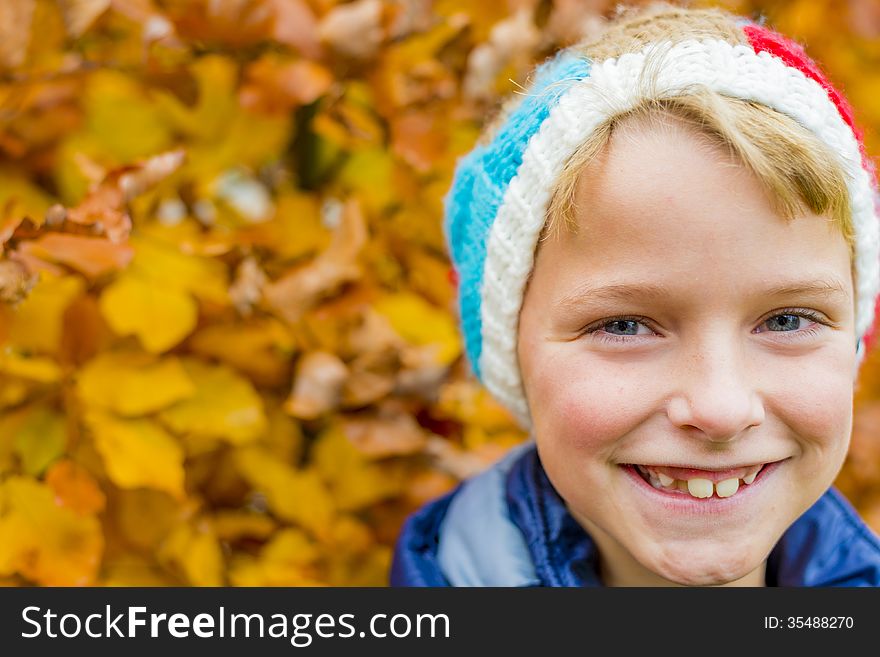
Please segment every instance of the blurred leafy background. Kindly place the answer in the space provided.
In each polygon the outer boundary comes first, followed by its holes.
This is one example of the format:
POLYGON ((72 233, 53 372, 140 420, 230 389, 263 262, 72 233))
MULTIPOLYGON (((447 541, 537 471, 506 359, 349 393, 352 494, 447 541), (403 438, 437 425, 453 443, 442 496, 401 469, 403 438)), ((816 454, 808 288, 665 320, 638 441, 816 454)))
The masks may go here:
MULTIPOLYGON (((442 201, 457 157, 472 146, 482 126, 537 61, 595 31, 616 3, 589 0, 2 0, 0 15, 0 584, 11 585, 385 585, 393 542, 405 515, 492 461, 525 436, 467 372, 456 328, 454 293, 441 230, 442 201)), ((850 97, 872 154, 880 153, 880 5, 876 0, 702 2, 758 17, 801 41, 850 97)), ((880 355, 875 350, 863 368, 857 395, 853 447, 838 483, 876 531, 880 528, 880 355)))

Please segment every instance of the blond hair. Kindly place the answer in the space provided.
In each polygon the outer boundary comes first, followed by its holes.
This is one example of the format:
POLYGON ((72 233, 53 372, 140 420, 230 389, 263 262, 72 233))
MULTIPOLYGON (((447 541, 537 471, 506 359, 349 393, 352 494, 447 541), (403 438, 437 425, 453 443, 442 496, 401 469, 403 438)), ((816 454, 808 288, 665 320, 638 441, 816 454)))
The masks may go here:
MULTIPOLYGON (((855 237, 845 173, 835 153, 810 131, 791 118, 759 103, 729 97, 705 88, 696 88, 676 96, 658 98, 650 93, 650 74, 642 83, 645 89, 642 100, 634 109, 613 116, 598 127, 567 161, 554 186, 540 242, 550 236, 577 229, 574 214, 577 183, 584 168, 606 148, 616 127, 627 120, 651 120, 672 117, 725 150, 750 170, 762 184, 778 213, 788 221, 806 211, 828 218, 841 232, 853 256, 855 237)), ((574 46, 573 51, 595 62, 641 50, 648 43, 663 42, 671 45, 689 39, 716 38, 735 45, 748 43, 735 18, 724 11, 709 9, 686 9, 665 4, 656 4, 636 11, 626 11, 610 22, 596 39, 574 46)), ((661 48, 654 54, 659 61, 664 54, 661 48)))

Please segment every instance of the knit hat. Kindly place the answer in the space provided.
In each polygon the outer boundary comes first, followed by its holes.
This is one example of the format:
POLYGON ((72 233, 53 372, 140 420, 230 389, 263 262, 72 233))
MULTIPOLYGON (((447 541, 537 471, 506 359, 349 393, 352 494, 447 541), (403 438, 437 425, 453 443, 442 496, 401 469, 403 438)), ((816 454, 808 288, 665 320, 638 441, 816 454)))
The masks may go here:
POLYGON ((479 145, 459 161, 446 204, 444 228, 458 284, 460 320, 468 359, 474 372, 492 394, 528 428, 531 424, 517 360, 518 318, 537 243, 556 181, 567 161, 595 129, 614 116, 633 110, 645 97, 640 80, 647 65, 654 76, 653 98, 671 97, 698 86, 731 97, 759 103, 788 116, 813 133, 839 157, 848 190, 854 231, 854 267, 857 279, 855 323, 859 364, 872 341, 877 296, 880 289, 880 235, 875 174, 855 124, 851 107, 798 44, 762 26, 742 21, 745 43, 735 45, 719 39, 692 39, 670 44, 650 44, 641 51, 595 62, 566 49, 536 70, 530 91, 506 117, 489 142, 479 145), (660 45, 664 55, 658 60, 648 56, 660 45))

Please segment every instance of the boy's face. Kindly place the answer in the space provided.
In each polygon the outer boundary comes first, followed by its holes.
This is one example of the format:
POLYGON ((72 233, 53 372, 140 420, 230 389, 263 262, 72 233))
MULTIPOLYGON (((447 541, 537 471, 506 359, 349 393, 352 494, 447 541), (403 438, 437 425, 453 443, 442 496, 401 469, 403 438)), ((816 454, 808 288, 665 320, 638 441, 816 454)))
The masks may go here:
POLYGON ((617 128, 607 150, 580 175, 575 213, 578 232, 541 243, 520 316, 518 355, 540 457, 552 484, 599 546, 605 584, 763 584, 764 560, 786 529, 830 487, 844 460, 851 432, 855 355, 853 287, 847 243, 825 218, 805 214, 788 223, 776 213, 755 176, 704 138, 670 119, 664 127, 630 120, 617 128))

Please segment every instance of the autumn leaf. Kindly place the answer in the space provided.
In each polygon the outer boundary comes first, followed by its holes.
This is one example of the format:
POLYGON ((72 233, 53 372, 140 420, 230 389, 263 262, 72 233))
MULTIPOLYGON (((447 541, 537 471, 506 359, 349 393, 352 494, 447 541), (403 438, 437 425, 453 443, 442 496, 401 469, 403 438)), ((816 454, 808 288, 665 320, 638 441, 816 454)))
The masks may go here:
POLYGON ((233 444, 243 444, 255 441, 266 429, 267 423, 262 401, 251 384, 228 367, 219 365, 211 366, 193 359, 186 359, 183 364, 186 375, 195 387, 195 392, 161 412, 160 417, 163 423, 176 433, 218 438, 233 444))
POLYGON ((456 327, 449 315, 432 306, 416 294, 400 293, 380 298, 374 306, 377 311, 388 319, 395 331, 413 345, 430 345, 434 347, 435 361, 437 365, 448 365, 461 353, 460 338, 456 327))
POLYGON ((63 454, 67 443, 67 432, 65 420, 60 414, 44 407, 34 407, 15 434, 14 447, 24 473, 35 477, 40 476, 49 465, 63 454))
POLYGON ((106 496, 95 479, 85 468, 70 460, 64 459, 54 462, 46 472, 45 483, 52 489, 56 501, 60 506, 70 509, 81 516, 87 516, 103 511, 106 503, 106 496))
POLYGON ((65 25, 69 34, 75 38, 81 36, 98 17, 111 6, 111 0, 58 0, 63 14, 65 25))
POLYGON ((104 545, 100 524, 94 516, 81 516, 56 504, 51 490, 45 485, 25 477, 13 476, 0 482, 0 576, 18 573, 40 585, 53 586, 81 586, 93 583, 99 567, 104 545))
POLYGON ((358 451, 338 425, 332 425, 320 436, 313 449, 315 465, 318 470, 328 482, 335 501, 339 508, 346 510, 356 510, 393 496, 401 491, 403 484, 402 472, 394 468, 391 464, 383 465, 372 463, 358 451))
POLYGON ((123 488, 146 487, 164 491, 177 498, 184 496, 184 450, 169 434, 150 419, 121 419, 100 411, 92 410, 84 418, 94 437, 95 445, 103 460, 108 475, 115 484, 123 488))
POLYGON ((74 276, 58 277, 44 276, 24 301, 13 309, 12 320, 9 330, 9 339, 11 343, 21 349, 39 353, 50 354, 57 353, 60 346, 64 312, 76 297, 82 292, 84 285, 81 279, 74 276))
POLYGON ((356 201, 348 201, 342 210, 339 224, 328 248, 309 264, 288 273, 278 280, 266 286, 265 295, 270 305, 289 322, 295 322, 310 308, 322 298, 335 292, 342 284, 357 279, 361 271, 355 259, 367 239, 365 221, 359 206, 356 201))
POLYGON ((30 29, 35 7, 36 0, 8 0, 0 4, 0 65, 7 67, 14 67, 20 65, 24 60, 31 34, 30 29))
POLYGON ((110 272, 124 269, 132 259, 134 252, 129 245, 110 242, 106 239, 75 235, 49 233, 35 240, 26 242, 19 247, 21 251, 39 258, 67 265, 93 279, 110 272))
POLYGON ((298 470, 282 462, 265 450, 254 447, 240 449, 237 453, 237 463, 242 475, 251 483, 255 490, 264 494, 271 510, 281 518, 294 522, 318 536, 326 536, 336 512, 334 504, 328 490, 317 473, 309 470, 298 470))
POLYGON ((112 329, 119 335, 135 335, 146 350, 153 353, 162 353, 182 341, 196 326, 198 310, 197 302, 188 294, 178 289, 162 289, 134 273, 120 277, 104 290, 99 301, 102 314, 112 329))
POLYGON ((224 562, 222 552, 216 536, 208 523, 199 523, 195 526, 182 524, 175 529, 162 544, 158 554, 159 561, 171 565, 180 572, 187 583, 194 586, 219 586, 223 585, 224 562))
POLYGON ((124 416, 141 416, 160 410, 196 394, 196 386, 176 357, 158 359, 148 354, 133 352, 103 353, 82 367, 77 380, 77 389, 80 399, 89 406, 106 409, 124 416))
POLYGON ((305 355, 299 360, 294 377, 293 389, 284 407, 286 411, 295 417, 303 419, 313 419, 323 414, 337 409, 341 401, 342 391, 349 371, 343 362, 335 355, 327 352, 315 351, 305 355))

